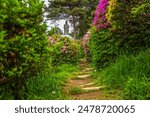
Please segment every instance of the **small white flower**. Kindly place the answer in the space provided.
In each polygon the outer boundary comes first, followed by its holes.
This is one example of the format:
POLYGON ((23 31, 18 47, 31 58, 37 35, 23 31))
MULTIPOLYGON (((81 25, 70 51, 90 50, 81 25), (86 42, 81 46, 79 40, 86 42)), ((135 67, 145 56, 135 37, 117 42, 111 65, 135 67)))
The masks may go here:
POLYGON ((52 90, 52 94, 55 94, 57 92, 53 91, 52 90))

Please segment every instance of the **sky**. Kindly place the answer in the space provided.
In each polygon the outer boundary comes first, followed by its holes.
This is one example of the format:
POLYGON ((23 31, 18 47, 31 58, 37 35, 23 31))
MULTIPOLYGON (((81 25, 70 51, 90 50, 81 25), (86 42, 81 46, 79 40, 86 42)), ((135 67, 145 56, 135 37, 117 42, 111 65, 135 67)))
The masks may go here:
MULTIPOLYGON (((64 25, 66 20, 59 20, 55 22, 55 23, 51 21, 47 21, 48 29, 49 31, 51 28, 52 27, 58 26, 64 33, 64 25)), ((73 31, 71 24, 69 24, 69 33, 71 33, 72 29, 73 31)), ((48 5, 48 0, 44 0, 46 5, 48 5)))

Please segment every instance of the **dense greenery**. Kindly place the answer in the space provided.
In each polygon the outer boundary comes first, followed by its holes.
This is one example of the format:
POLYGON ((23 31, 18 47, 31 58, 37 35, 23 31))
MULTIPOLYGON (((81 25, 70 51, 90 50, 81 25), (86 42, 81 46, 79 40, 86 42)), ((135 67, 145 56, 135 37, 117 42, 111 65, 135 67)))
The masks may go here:
POLYGON ((130 1, 106 0, 101 0, 96 10, 94 21, 94 27, 91 28, 90 44, 90 50, 92 57, 92 61, 94 65, 98 71, 99 77, 98 82, 103 83, 110 88, 115 89, 119 89, 123 91, 123 95, 125 99, 150 99, 150 90, 147 88, 150 86, 149 79, 150 69, 149 65, 150 49, 148 49, 150 46, 150 26, 149 22, 150 16, 150 3, 146 0, 139 1, 135 0, 130 1))
POLYGON ((106 68, 101 72, 100 72, 98 80, 102 83, 103 83, 107 86, 112 89, 118 89, 123 90, 123 95, 125 99, 150 99, 150 88, 149 90, 150 84, 150 62, 150 49, 148 49, 148 50, 140 52, 137 56, 122 55, 115 63, 106 68))
POLYGON ((64 85, 69 76, 70 77, 71 73, 78 71, 77 67, 76 67, 73 65, 65 64, 63 64, 58 66, 52 67, 50 66, 43 71, 39 73, 36 77, 31 77, 33 78, 28 79, 27 84, 28 89, 28 93, 27 95, 28 99, 39 99, 37 100, 44 99, 54 100, 59 99, 65 99, 67 98, 64 93, 63 90, 64 85))
POLYGON ((54 65, 67 64, 65 63, 70 64, 77 64, 79 57, 79 45, 77 41, 69 39, 68 37, 62 37, 62 36, 58 34, 53 34, 55 35, 52 35, 49 37, 50 45, 49 44, 51 52, 49 53, 51 53, 52 63, 54 65))
POLYGON ((90 50, 92 57, 92 61, 97 70, 101 70, 103 68, 107 66, 113 62, 114 62, 115 59, 118 53, 117 41, 114 39, 117 39, 113 36, 112 32, 106 29, 102 29, 99 33, 95 28, 92 28, 91 32, 90 43, 90 50))
POLYGON ((54 34, 63 34, 63 31, 58 27, 51 27, 51 29, 47 32, 49 36, 53 35, 54 34))
MULTIPOLYGON (((129 1, 125 0, 99 0, 99 5, 97 0, 53 0, 49 0, 49 6, 45 9, 48 14, 48 18, 52 19, 69 18, 69 20, 73 25, 75 38, 76 40, 77 35, 84 35, 82 41, 69 39, 71 38, 61 36, 62 32, 58 27, 54 27, 50 31, 46 31, 46 24, 44 24, 44 2, 41 0, 1 0, 0 5, 0 84, 0 99, 66 99, 66 98, 63 92, 63 87, 67 79, 71 74, 73 72, 78 70, 76 66, 81 57, 86 57, 87 61, 92 63, 96 70, 95 74, 97 81, 100 85, 105 85, 107 89, 120 90, 124 99, 150 99, 150 23, 150 4, 149 0, 133 0, 129 1), (93 18, 93 9, 96 9, 93 18), (91 24, 91 19, 93 19, 93 24, 91 24), (88 30, 91 25, 91 28, 88 30)), ((70 91, 71 94, 80 93, 83 91, 79 88, 73 87, 70 91)))
POLYGON ((43 3, 39 0, 34 1, 30 0, 25 1, 19 0, 11 1, 13 0, 2 0, 0 4, 0 44, 1 48, 0 53, 1 53, 0 60, 0 81, 1 87, 3 84, 3 88, 4 92, 12 93, 14 95, 15 99, 22 99, 22 98, 24 94, 22 90, 22 89, 26 90, 25 82, 28 77, 36 75, 37 72, 43 68, 47 59, 48 52, 47 49, 48 42, 47 38, 45 34, 45 25, 41 24, 43 19, 42 17, 43 13, 42 9, 43 7, 43 3))
MULTIPOLYGON (((91 32, 91 52, 93 56, 93 61, 95 65, 98 69, 106 66, 110 63, 115 60, 116 57, 120 56, 121 53, 135 54, 144 49, 149 48, 150 44, 150 39, 149 41, 150 33, 149 26, 150 28, 149 19, 149 13, 150 9, 149 4, 146 0, 142 2, 127 2, 127 0, 124 4, 124 1, 120 2, 117 2, 117 0, 113 0, 109 2, 111 3, 110 4, 105 11, 105 12, 108 10, 107 14, 104 16, 106 17, 105 22, 106 22, 106 18, 111 25, 109 26, 102 26, 101 27, 102 23, 99 28, 96 23, 96 30, 93 28, 91 32), (144 7, 142 11, 140 10, 141 6, 144 7)), ((102 15, 98 18, 101 19, 102 15)), ((106 25, 107 24, 105 23, 102 25, 106 25)))
POLYGON ((87 32, 83 37, 83 38, 84 39, 80 40, 81 46, 81 52, 85 55, 82 57, 85 57, 87 61, 87 62, 91 62, 91 53, 89 47, 89 43, 90 39, 89 41, 90 36, 90 32, 87 32))
MULTIPOLYGON (((50 95, 46 96, 48 91, 57 90, 56 95, 62 85, 63 84, 59 82, 64 82, 68 75, 70 71, 77 69, 71 64, 76 64, 78 60, 78 52, 79 44, 69 39, 64 37, 64 38, 58 35, 52 36, 59 42, 52 44, 48 38, 46 32, 46 26, 43 22, 43 9, 44 3, 39 0, 34 1, 32 0, 17 0, 13 1, 9 0, 3 0, 0 4, 1 9, 0 10, 0 47, 1 45, 0 54, 1 54, 0 59, 0 99, 54 99, 54 96, 50 95), (45 90, 46 94, 38 94, 40 90, 45 90), (67 62, 71 65, 66 65, 67 62), (59 39, 54 37, 60 37, 59 39), (50 88, 47 90, 48 86, 50 88), (62 69, 59 71, 57 70, 62 69)), ((55 98, 58 96, 57 94, 55 98)))

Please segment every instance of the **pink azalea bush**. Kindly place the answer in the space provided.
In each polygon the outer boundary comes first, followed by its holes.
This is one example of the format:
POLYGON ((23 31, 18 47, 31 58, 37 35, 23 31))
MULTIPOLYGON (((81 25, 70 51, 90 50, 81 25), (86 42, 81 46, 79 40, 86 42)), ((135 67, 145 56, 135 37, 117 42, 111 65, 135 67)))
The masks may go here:
POLYGON ((62 37, 61 35, 55 34, 53 35, 52 35, 48 37, 49 41, 49 47, 51 51, 52 60, 52 64, 55 65, 63 64, 67 63, 72 64, 76 64, 78 60, 79 46, 80 45, 76 42, 74 41, 76 40, 72 40, 67 37, 62 37))
POLYGON ((48 39, 50 43, 50 45, 54 44, 55 42, 54 38, 50 36, 49 35, 48 39))
MULTIPOLYGON (((107 8, 109 4, 109 0, 100 0, 95 12, 95 14, 93 22, 94 28, 95 26, 97 30, 100 31, 102 29, 106 29, 110 24, 107 19, 106 17, 107 9, 107 8)), ((90 58, 90 52, 89 45, 90 35, 90 31, 86 33, 81 41, 81 46, 83 49, 85 55, 87 59, 90 58)))
POLYGON ((90 31, 88 31, 83 37, 83 39, 81 41, 81 47, 83 48, 84 54, 88 61, 89 61, 90 55, 89 43, 90 39, 90 31))
POLYGON ((108 21, 107 22, 106 14, 107 6, 109 5, 109 1, 107 0, 100 0, 95 12, 95 16, 93 21, 93 25, 100 31, 101 29, 105 29, 106 28, 110 25, 108 21))
POLYGON ((90 32, 88 31, 84 36, 81 42, 81 45, 83 48, 85 55, 87 55, 89 51, 89 48, 88 43, 89 45, 90 32))

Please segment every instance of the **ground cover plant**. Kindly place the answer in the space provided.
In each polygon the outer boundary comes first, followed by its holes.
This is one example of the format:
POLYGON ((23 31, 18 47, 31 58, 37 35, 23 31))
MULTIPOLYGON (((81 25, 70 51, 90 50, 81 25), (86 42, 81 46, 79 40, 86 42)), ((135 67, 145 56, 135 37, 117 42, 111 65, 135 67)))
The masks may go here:
POLYGON ((27 85, 28 89, 28 99, 33 99, 31 100, 39 99, 37 100, 43 99, 41 100, 45 99, 50 100, 67 99, 63 91, 63 88, 65 84, 69 77, 72 77, 72 73, 73 73, 79 70, 78 69, 76 66, 67 64, 65 64, 55 67, 51 67, 46 69, 42 72, 40 73, 35 77, 28 79, 27 85))
POLYGON ((110 88, 113 89, 119 89, 123 91, 122 94, 123 95, 125 99, 150 99, 150 90, 149 88, 150 84, 149 80, 150 80, 150 51, 149 49, 141 52, 136 56, 123 55, 113 64, 101 71, 99 75, 98 81, 104 84, 110 88))

